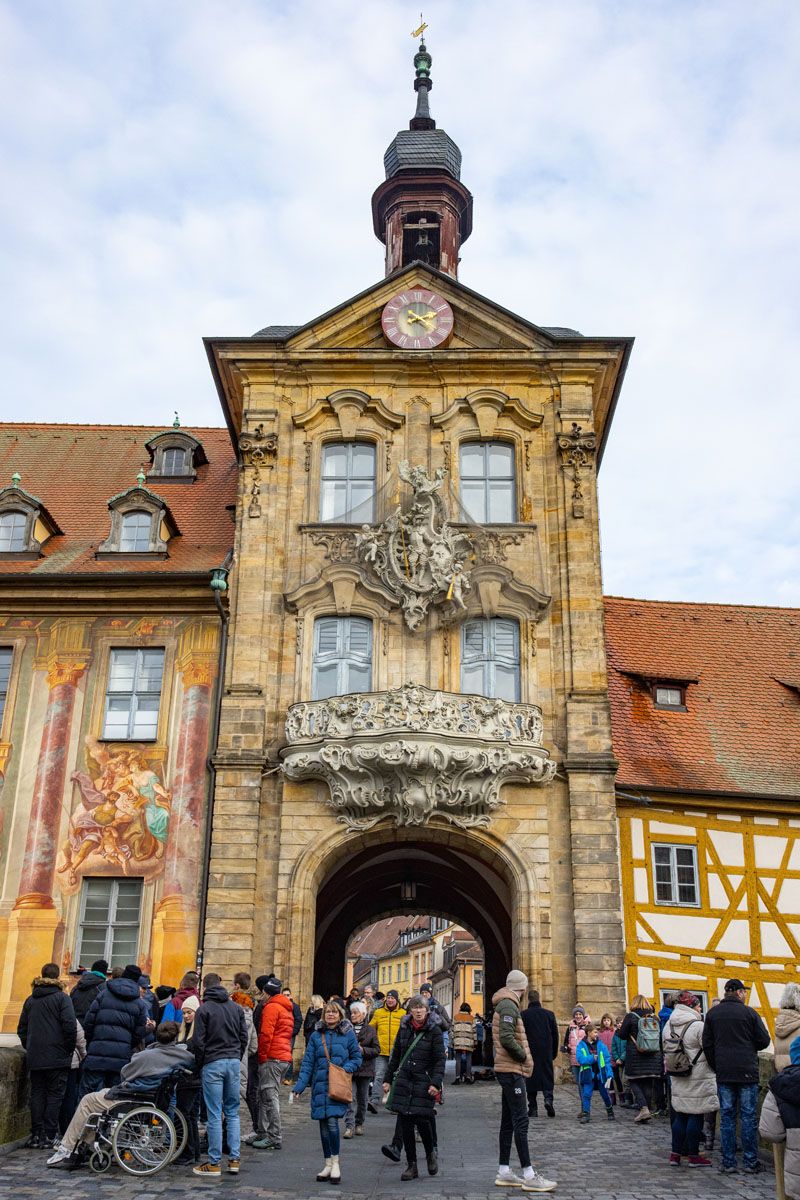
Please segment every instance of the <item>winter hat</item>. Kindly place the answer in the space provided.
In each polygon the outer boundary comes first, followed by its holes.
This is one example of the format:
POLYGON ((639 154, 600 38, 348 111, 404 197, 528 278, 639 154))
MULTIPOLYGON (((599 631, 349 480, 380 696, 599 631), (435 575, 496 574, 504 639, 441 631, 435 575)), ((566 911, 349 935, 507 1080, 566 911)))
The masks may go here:
POLYGON ((573 1017, 579 1014, 586 1015, 586 1011, 584 1007, 580 1005, 576 1005, 574 1008, 572 1013, 573 1017))
POLYGON ((148 989, 152 988, 151 981, 149 975, 145 974, 141 974, 139 978, 139 986, 148 989))
POLYGON ((175 995, 177 990, 176 988, 166 985, 159 985, 155 990, 156 999, 165 1002, 175 995))
POLYGON ((385 998, 392 997, 399 1002, 399 994, 397 990, 393 989, 389 989, 386 994, 385 998))
POLYGON ((186 997, 181 1006, 181 1011, 190 1010, 195 1013, 200 1006, 200 1001, 196 995, 190 995, 186 997))
POLYGON ((689 991, 681 991, 677 996, 676 1003, 678 1003, 693 1008, 697 1001, 695 994, 689 991))
POLYGON ((424 982, 420 987, 420 994, 426 993, 426 992, 432 995, 432 986, 430 982, 424 982))
POLYGON ((262 974, 255 978, 255 985, 258 990, 263 993, 264 992, 268 981, 274 977, 270 974, 262 974))
POLYGON ((90 968, 92 972, 97 972, 106 975, 109 969, 108 961, 100 959, 93 962, 90 968))
POLYGON ((800 1064, 800 1035, 791 1044, 789 1050, 790 1060, 792 1065, 796 1065, 800 1064))
POLYGON ((142 973, 139 967, 135 964, 130 964, 125 966, 122 974, 122 978, 129 979, 137 983, 138 983, 141 977, 142 973))
POLYGON ((282 981, 272 976, 271 978, 267 979, 262 990, 263 991, 272 996, 280 994, 282 990, 282 981))
POLYGON ((517 970, 513 970, 508 973, 505 986, 510 990, 519 992, 524 991, 528 988, 529 979, 523 972, 517 970))

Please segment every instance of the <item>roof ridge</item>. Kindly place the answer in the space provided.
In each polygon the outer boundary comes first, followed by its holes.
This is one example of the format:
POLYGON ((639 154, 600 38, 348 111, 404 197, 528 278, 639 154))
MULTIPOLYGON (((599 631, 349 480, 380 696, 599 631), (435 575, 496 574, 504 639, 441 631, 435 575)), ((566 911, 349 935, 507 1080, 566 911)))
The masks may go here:
MULTIPOLYGON (((166 425, 158 424, 138 425, 109 423, 108 424, 81 422, 0 422, 0 432, 4 429, 19 429, 38 428, 61 429, 116 429, 148 431, 154 429, 166 429, 166 425)), ((225 426, 182 425, 181 430, 192 429, 194 430, 228 432, 225 426)))
POLYGON ((618 601, 628 604, 681 608, 690 608, 712 609, 710 608, 741 610, 753 610, 784 613, 800 613, 800 607, 772 605, 739 604, 734 602, 693 601, 669 600, 657 600, 622 596, 604 595, 602 601, 618 601))

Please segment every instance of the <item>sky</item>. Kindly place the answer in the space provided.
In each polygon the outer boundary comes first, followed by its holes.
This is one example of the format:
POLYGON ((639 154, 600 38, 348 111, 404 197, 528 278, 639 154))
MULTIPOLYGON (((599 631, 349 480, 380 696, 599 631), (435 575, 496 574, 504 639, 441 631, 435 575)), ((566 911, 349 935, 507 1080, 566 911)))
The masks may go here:
MULTIPOLYGON (((591 335, 633 335, 637 338, 600 473, 604 589, 618 596, 800 606, 800 427, 795 369, 800 290, 800 105, 800 7, 795 0, 506 0, 495 6, 470 0, 431 0, 424 11, 433 61, 432 114, 463 150, 462 178, 474 195, 474 233, 462 251, 461 281, 537 324, 570 326, 591 335)), ((396 1, 291 0, 0 0, 0 266, 2 419, 170 424, 177 409, 185 427, 222 423, 201 337, 250 334, 268 323, 304 323, 383 277, 383 249, 371 230, 370 196, 383 177, 382 152, 413 113, 412 63, 418 7, 396 1)))

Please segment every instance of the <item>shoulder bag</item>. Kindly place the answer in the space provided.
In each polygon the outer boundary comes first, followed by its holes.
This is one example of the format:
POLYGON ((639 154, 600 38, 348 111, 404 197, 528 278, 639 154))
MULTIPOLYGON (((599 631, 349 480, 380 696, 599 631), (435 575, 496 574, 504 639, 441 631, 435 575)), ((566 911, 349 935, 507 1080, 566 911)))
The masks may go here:
POLYGON ((325 1033, 321 1032, 321 1038, 326 1059, 328 1063, 328 1095, 330 1099, 340 1103, 348 1104, 352 1102, 352 1076, 340 1066, 332 1062, 329 1053, 325 1033))

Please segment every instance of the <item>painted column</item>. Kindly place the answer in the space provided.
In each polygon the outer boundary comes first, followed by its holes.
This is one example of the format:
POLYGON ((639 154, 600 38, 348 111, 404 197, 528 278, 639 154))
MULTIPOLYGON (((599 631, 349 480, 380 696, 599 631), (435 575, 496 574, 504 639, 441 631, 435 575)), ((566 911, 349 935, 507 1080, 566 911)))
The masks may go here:
POLYGON ((87 625, 83 622, 56 621, 50 629, 48 647, 43 664, 47 666, 48 700, 44 718, 17 900, 10 915, 5 958, 0 986, 0 1024, 3 1030, 14 1028, 22 1003, 29 993, 31 979, 38 975, 43 964, 53 958, 55 940, 60 918, 53 896, 59 833, 61 825, 70 738, 78 683, 88 664, 90 651, 84 644, 87 625))
POLYGON ((177 982, 185 971, 194 967, 197 949, 198 915, 198 892, 201 875, 202 834, 207 786, 207 759, 209 751, 209 732, 218 627, 210 622, 195 622, 183 632, 177 667, 182 673, 183 693, 174 771, 169 829, 165 858, 162 896, 154 917, 151 973, 156 979, 177 982))

